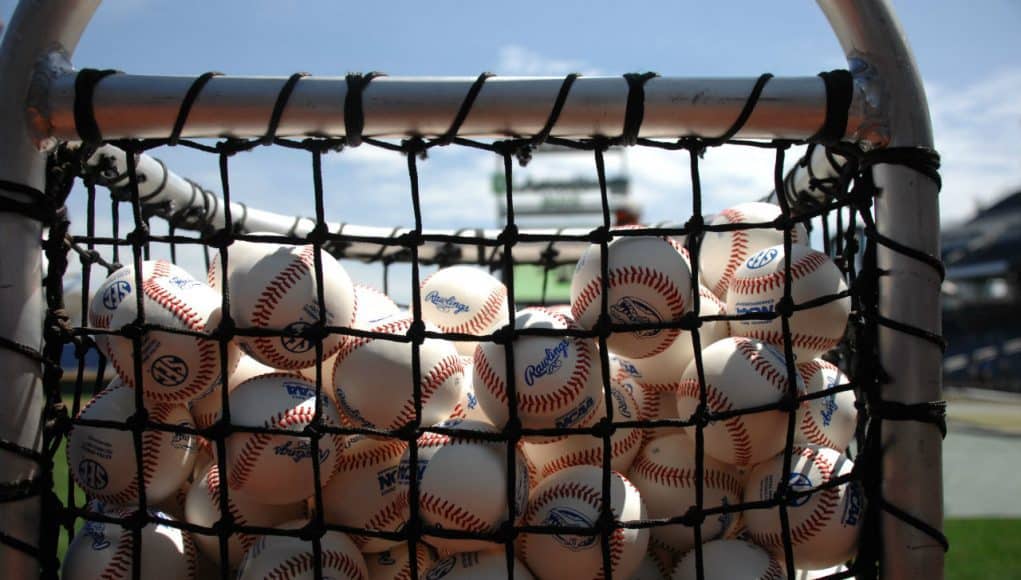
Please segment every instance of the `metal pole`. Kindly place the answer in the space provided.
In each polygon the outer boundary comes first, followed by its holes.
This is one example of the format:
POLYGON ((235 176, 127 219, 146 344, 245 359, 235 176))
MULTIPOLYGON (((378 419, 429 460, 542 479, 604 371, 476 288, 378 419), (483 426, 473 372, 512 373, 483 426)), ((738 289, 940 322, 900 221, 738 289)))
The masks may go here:
MULTIPOLYGON (((640 136, 650 138, 715 137, 724 133, 738 117, 757 79, 753 78, 688 78, 662 77, 649 80, 645 86, 645 107, 640 136)), ((376 137, 437 136, 448 130, 475 78, 429 78, 383 77, 373 80, 363 94, 365 122, 363 135, 376 137)), ((94 114, 104 138, 167 138, 194 77, 147 76, 122 74, 108 77, 98 83, 94 92, 94 114)), ((287 78, 214 77, 205 86, 189 114, 182 137, 256 137, 264 134, 279 92, 287 78)), ((542 130, 564 79, 495 77, 487 81, 458 134, 467 137, 532 135, 542 130)), ((824 124, 826 108, 825 86, 819 77, 774 78, 766 85, 756 108, 737 138, 762 139, 804 139, 816 133, 824 124)), ((552 134, 565 137, 613 136, 622 133, 628 86, 622 77, 581 77, 574 84, 552 134)), ((296 85, 278 127, 277 136, 345 136, 344 106, 347 89, 345 78, 306 77, 296 85)), ((74 121, 75 77, 71 73, 54 80, 39 136, 71 141, 79 140, 74 121)), ((853 106, 847 134, 851 138, 858 129, 857 106, 853 106)))
MULTIPOLYGON (((872 115, 866 122, 887 139, 890 146, 932 147, 933 143, 927 103, 918 70, 902 30, 887 0, 818 0, 849 60, 849 67, 864 90, 872 115)), ((937 529, 943 529, 941 435, 934 425, 912 421, 890 421, 883 423, 883 493, 887 500, 937 529)), ((881 165, 874 170, 875 182, 881 189, 876 205, 879 233, 933 256, 939 256, 939 213, 936 184, 916 172, 899 166, 881 165)), ((881 280, 880 312, 883 316, 936 333, 941 330, 940 281, 932 268, 908 257, 880 246, 877 266, 887 273, 881 280)), ((884 391, 884 398, 910 404, 941 399, 941 352, 934 344, 885 327, 880 331, 880 361, 892 380, 891 388, 884 391)), ((892 515, 884 514, 882 529, 884 549, 882 577, 900 579, 917 578, 942 579, 944 556, 942 547, 930 537, 892 515)))
MULTIPOLYGON (((99 0, 36 0, 20 2, 0 46, 0 179, 43 190, 45 178, 45 157, 33 146, 26 111, 34 76, 40 73, 36 65, 55 50, 67 56, 72 53, 99 0)), ((41 286, 42 274, 40 244, 42 229, 40 222, 12 213, 0 213, 0 229, 3 233, 5 246, 0 259, 0 314, 0 336, 31 348, 41 349, 44 302, 41 286)), ((0 410, 0 438, 30 449, 40 450, 42 438, 41 425, 43 398, 40 366, 24 356, 5 349, 0 349, 0 364, 5 376, 4 394, 0 410)), ((0 513, 0 532, 32 546, 39 545, 40 500, 33 498, 17 502, 4 503, 0 513)), ((8 578, 27 578, 38 576, 39 563, 35 558, 15 548, 0 543, 0 568, 8 578)), ((13 483, 34 477, 39 472, 35 463, 9 451, 0 450, 0 483, 13 483)), ((28 202, 22 195, 0 188, 0 196, 28 202)))

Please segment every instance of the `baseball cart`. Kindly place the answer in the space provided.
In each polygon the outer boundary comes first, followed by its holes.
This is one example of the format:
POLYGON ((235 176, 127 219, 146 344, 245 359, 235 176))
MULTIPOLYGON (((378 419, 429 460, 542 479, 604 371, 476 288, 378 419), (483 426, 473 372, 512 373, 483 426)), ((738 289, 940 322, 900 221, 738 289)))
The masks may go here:
POLYGON ((90 68, 72 57, 100 0, 21 0, 3 35, 0 68, 0 363, 7 377, 0 407, 0 566, 9 578, 418 578, 942 578, 943 565, 941 444, 946 431, 941 392, 939 170, 921 78, 889 0, 817 0, 846 55, 847 68, 795 77, 689 78, 640 72, 612 76, 421 78, 369 72, 344 76, 236 77, 213 72, 166 77, 90 68), (494 168, 501 222, 435 230, 423 220, 424 187, 439 151, 469 150, 494 168), (515 215, 515 187, 542 188, 520 176, 557 155, 531 155, 555 149, 584 157, 601 219, 591 227, 526 227, 515 215), (614 222, 611 158, 622 150, 657 150, 688 174, 677 189, 692 193, 682 221, 639 225, 614 222), (399 200, 385 225, 330 218, 345 187, 331 170, 335 160, 358 163, 366 150, 388 155, 403 187, 345 199, 347 204, 399 200), (715 153, 741 147, 771 156, 772 189, 713 215, 702 208, 715 192, 701 176, 715 153), (283 184, 308 210, 288 215, 246 197, 245 161, 263 151, 287 151, 303 175, 283 184), (528 307, 515 297, 516 271, 563 273, 574 266, 569 305, 547 299, 545 281, 528 307), (184 151, 209 161, 203 176, 187 175, 163 159, 184 151))

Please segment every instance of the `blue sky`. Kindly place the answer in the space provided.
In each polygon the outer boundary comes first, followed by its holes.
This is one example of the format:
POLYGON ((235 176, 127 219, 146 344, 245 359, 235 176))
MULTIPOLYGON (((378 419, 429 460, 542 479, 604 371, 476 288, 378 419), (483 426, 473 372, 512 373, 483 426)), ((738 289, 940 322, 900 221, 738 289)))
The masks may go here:
MULTIPOLYGON (((811 74, 845 65, 839 46, 814 2, 709 1, 565 1, 465 2, 209 1, 108 0, 99 8, 75 55, 74 64, 137 73, 196 74, 212 69, 238 75, 285 75, 300 70, 323 76, 373 70, 402 75, 475 75, 484 70, 507 75, 615 74, 651 70, 667 75, 753 76, 765 71, 785 76, 811 74)), ((961 220, 981 205, 1021 187, 1021 40, 1021 2, 1014 0, 949 1, 893 0, 915 54, 928 90, 937 146, 944 158, 944 188, 940 199, 945 222, 961 220)), ((372 225, 411 225, 403 159, 364 147, 329 158, 327 163, 328 217, 339 220, 372 225)), ((495 206, 488 186, 493 160, 486 155, 448 148, 433 154, 422 170, 426 227, 495 226, 495 206)), ((235 196, 254 205, 287 213, 311 214, 309 161, 298 153, 262 151, 237 158, 233 175, 235 196)), ((684 220, 690 212, 690 194, 684 158, 653 152, 632 151, 628 159, 636 195, 648 221, 684 220)), ((770 156, 720 150, 705 156, 706 210, 712 211, 765 194, 771 189, 770 156)), ((155 152, 180 173, 218 190, 216 158, 167 149, 155 152)), ((583 159, 534 171, 553 173, 591 172, 591 160, 583 159)), ((0 19, 9 20, 15 1, 0 0, 0 19)))

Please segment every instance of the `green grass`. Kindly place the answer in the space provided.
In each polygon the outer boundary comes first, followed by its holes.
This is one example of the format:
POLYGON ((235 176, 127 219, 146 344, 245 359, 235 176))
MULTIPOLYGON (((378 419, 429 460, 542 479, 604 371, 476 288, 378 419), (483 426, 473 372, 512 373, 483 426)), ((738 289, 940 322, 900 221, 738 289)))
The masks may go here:
POLYGON ((1021 579, 1021 519, 950 519, 945 524, 945 532, 950 542, 950 550, 946 557, 946 576, 947 580, 1012 579, 1021 579))

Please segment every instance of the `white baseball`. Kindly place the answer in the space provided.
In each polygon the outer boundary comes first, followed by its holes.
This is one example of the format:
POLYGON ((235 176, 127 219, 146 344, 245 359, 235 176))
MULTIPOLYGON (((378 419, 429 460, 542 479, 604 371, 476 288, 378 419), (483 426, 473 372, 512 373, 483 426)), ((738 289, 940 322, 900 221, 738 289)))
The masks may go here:
MULTIPOLYGON (((604 439, 591 435, 570 435, 549 443, 524 443, 524 449, 526 454, 536 467, 539 481, 561 470, 578 465, 590 465, 602 468, 604 439)), ((623 473, 628 471, 643 442, 643 434, 640 428, 617 427, 611 437, 611 470, 623 473)), ((611 395, 613 402, 613 423, 636 421, 640 420, 640 411, 632 395, 623 386, 611 385, 611 395)), ((600 412, 597 419, 602 419, 606 413, 600 412)))
MULTIPOLYGON (((608 279, 607 284, 608 294, 607 311, 611 322, 621 324, 661 323, 678 321, 690 307, 691 295, 691 275, 682 255, 668 241, 657 237, 619 237, 609 243, 607 250, 608 279)), ((601 248, 597 245, 590 245, 579 261, 570 287, 573 317, 582 328, 591 329, 596 323, 602 308, 601 248)), ((615 353, 634 359, 653 356, 667 349, 681 332, 675 328, 654 329, 625 332, 614 332, 607 339, 608 348, 615 353)))
MULTIPOLYGON (((680 331, 679 335, 669 347, 661 353, 651 357, 630 360, 636 371, 636 378, 649 392, 674 392, 679 387, 681 376, 694 358, 694 335, 688 331, 680 331)), ((704 321, 699 330, 700 345, 703 349, 715 342, 729 336, 729 326, 726 320, 704 321)), ((699 290, 700 300, 700 316, 726 315, 726 306, 707 289, 702 285, 699 290)))
MULTIPOLYGON (((297 246, 237 241, 228 249, 229 285, 232 316, 237 326, 297 332, 317 323, 320 317, 315 268, 315 250, 313 245, 297 246)), ((262 363, 278 369, 295 370, 313 366, 316 361, 316 348, 312 341, 296 336, 254 337, 239 336, 238 340, 245 352, 262 363)), ((320 252, 323 276, 323 302, 326 311, 321 316, 328 326, 350 326, 355 317, 356 301, 354 287, 348 274, 335 258, 325 252, 320 252)), ((341 334, 330 334, 322 339, 322 359, 329 358, 341 345, 341 334)), ((222 268, 217 256, 210 268, 209 278, 214 288, 218 287, 222 268)))
MULTIPOLYGON (((341 448, 335 476, 323 490, 324 519, 327 523, 343 525, 374 531, 395 532, 403 528, 408 518, 407 496, 401 494, 398 479, 398 470, 401 458, 407 448, 407 444, 399 440, 382 440, 354 434, 346 439, 341 448)), ((394 547, 398 542, 378 537, 358 535, 350 536, 363 553, 380 552, 394 547)))
MULTIPOLYGON (((508 311, 506 287, 495 277, 479 268, 460 265, 441 269, 426 278, 421 285, 422 318, 435 325, 444 332, 480 335, 490 334, 507 323, 508 311)), ((456 341, 457 351, 464 355, 472 355, 477 343, 469 341, 456 341)))
MULTIPOLYGON (((494 533, 508 518, 507 459, 506 443, 479 440, 463 436, 449 436, 428 432, 419 437, 417 464, 419 514, 424 524, 445 529, 481 533, 494 533)), ((448 538, 426 533, 428 542, 441 551, 456 552, 491 549, 499 546, 486 540, 448 538)), ((529 493, 530 482, 526 461, 518 450, 515 464, 516 469, 513 501, 518 519, 523 517, 529 493)), ((463 420, 447 420, 437 426, 469 431, 496 433, 495 428, 486 423, 463 420)), ((408 499, 412 469, 409 455, 405 452, 398 474, 403 487, 401 493, 408 499)))
MULTIPOLYGON (((200 428, 207 428, 213 425, 220 417, 222 413, 222 396, 220 388, 220 380, 207 393, 189 403, 189 408, 195 421, 196 426, 200 428)), ((228 393, 233 391, 238 385, 250 379, 263 375, 281 372, 265 365, 246 355, 242 354, 234 371, 228 377, 228 393)))
MULTIPOLYGON (((213 387, 221 378, 220 346, 215 340, 161 330, 147 330, 141 340, 137 361, 141 368, 143 396, 149 401, 160 403, 183 403, 199 397, 213 387)), ((171 276, 152 278, 143 284, 142 291, 146 323, 175 330, 199 333, 210 333, 219 326, 221 296, 206 285, 191 278, 171 276)), ((134 386, 136 375, 136 357, 132 340, 122 336, 108 335, 107 340, 110 361, 118 375, 127 384, 134 386)), ((135 299, 128 299, 121 302, 109 319, 110 330, 118 330, 136 321, 137 315, 137 303, 135 299)), ((227 370, 232 372, 239 355, 237 348, 227 344, 227 370)))
MULTIPOLYGON (((134 265, 129 264, 109 274, 94 292, 89 303, 88 319, 91 327, 109 330, 111 317, 123 302, 136 300, 134 292, 136 281, 134 265)), ((160 259, 142 261, 142 284, 154 278, 174 276, 187 279, 192 277, 186 270, 168 261, 160 259)), ((108 341, 107 335, 100 334, 93 337, 100 351, 109 358, 108 341)))
MULTIPOLYGON (((782 230, 767 228, 752 228, 730 231, 710 231, 705 233, 699 253, 700 282, 722 300, 726 300, 727 292, 731 281, 738 268, 752 255, 761 250, 784 242, 784 234, 782 230)), ((721 225, 743 223, 747 224, 771 222, 781 216, 781 207, 761 202, 748 202, 724 210, 711 221, 709 225, 721 225)), ((807 229, 798 222, 792 230, 792 241, 796 244, 807 245, 808 241, 807 229)))
MULTIPOLYGON (((602 481, 602 469, 590 466, 576 466, 556 473, 539 484, 529 500, 526 525, 595 529, 603 506, 602 481)), ((590 578, 605 577, 609 574, 603 568, 603 541, 599 535, 576 535, 565 531, 555 534, 521 534, 517 553, 539 578, 590 578)), ((614 528, 608 539, 613 577, 627 578, 636 571, 648 547, 649 529, 614 528)), ((647 519, 646 508, 639 491, 622 474, 611 472, 609 506, 615 520, 626 522, 647 519)))
POLYGON ((363 553, 366 560, 370 580, 411 580, 416 577, 423 578, 427 570, 436 562, 437 558, 435 551, 423 542, 416 542, 416 551, 417 576, 412 575, 410 552, 408 543, 403 543, 383 552, 373 553, 363 553))
MULTIPOLYGON (((792 449, 791 472, 783 474, 783 456, 779 455, 755 467, 749 477, 744 496, 745 503, 774 499, 781 482, 785 480, 791 490, 797 492, 818 490, 808 495, 792 498, 787 504, 789 531, 795 566, 800 569, 814 569, 830 567, 844 562, 855 555, 864 517, 865 501, 860 486, 855 481, 824 489, 817 489, 834 478, 849 474, 853 468, 853 463, 839 451, 819 446, 805 446, 792 449)), ((758 544, 776 553, 782 553, 784 544, 779 508, 745 511, 744 518, 749 536, 758 544)))
POLYGON ((489 418, 482 409, 478 401, 473 384, 473 375, 474 357, 461 355, 461 360, 464 370, 464 377, 462 385, 462 393, 449 418, 452 419, 467 419, 475 421, 490 422, 489 418))
MULTIPOLYGON (((229 492, 228 496, 227 509, 237 526, 272 527, 294 519, 304 517, 306 513, 306 506, 304 502, 298 502, 282 505, 272 505, 259 503, 242 494, 229 492)), ((222 485, 217 465, 212 464, 196 478, 188 492, 185 502, 185 514, 187 522, 200 526, 211 527, 221 519, 221 493, 222 485)), ((256 540, 259 536, 236 532, 227 537, 229 565, 232 569, 238 566, 245 552, 256 540)), ((212 534, 194 534, 195 541, 201 553, 219 566, 220 560, 220 545, 219 536, 212 534)))
MULTIPOLYGON (((315 568, 320 567, 324 578, 340 580, 368 580, 368 570, 364 558, 347 534, 335 531, 326 531, 320 540, 322 559, 317 561, 312 543, 297 537, 264 535, 247 551, 238 571, 238 580, 260 580, 272 578, 282 580, 311 580, 315 577, 315 568)), ((284 527, 296 528, 305 525, 303 521, 286 523, 284 527)))
MULTIPOLYGON (((857 423, 856 397, 852 389, 831 393, 821 398, 811 399, 798 409, 797 425, 798 429, 795 434, 795 441, 799 443, 819 445, 839 450, 846 450, 854 435, 857 423)), ((817 359, 797 365, 798 370, 804 380, 808 394, 818 393, 847 384, 851 381, 835 366, 821 359, 817 359)))
MULTIPOLYGON (((702 353, 708 410, 716 413, 778 403, 788 390, 789 379, 783 355, 776 348, 757 340, 739 337, 728 337, 707 347, 702 353)), ((746 466, 761 462, 778 453, 785 447, 788 416, 780 409, 736 416, 713 421, 704 428, 704 448, 707 455, 730 465, 746 466)), ((681 418, 690 418, 700 404, 700 389, 696 365, 693 361, 685 371, 677 393, 678 413, 681 418)), ((794 372, 793 378, 798 395, 803 394, 805 389, 801 376, 794 372)), ((684 429, 694 441, 696 426, 688 426, 684 429)))
MULTIPOLYGON (((121 505, 137 505, 139 490, 134 440, 132 431, 92 426, 76 425, 70 431, 67 447, 69 469, 75 480, 90 496, 121 505)), ((142 474, 148 503, 158 503, 173 495, 189 476, 197 456, 196 438, 190 435, 149 429, 142 434, 142 474)), ((114 379, 107 388, 96 395, 79 413, 78 419, 124 422, 136 413, 135 393, 118 379, 114 379)), ((149 421, 194 428, 192 418, 183 405, 153 405, 148 408, 149 421)))
MULTIPOLYGON (((360 337, 344 343, 336 357, 331 380, 334 396, 346 424, 361 427, 394 430, 415 421, 413 346, 410 342, 385 339, 360 337)), ((420 424, 431 425, 449 417, 462 393, 463 369, 460 357, 451 342, 438 339, 426 339, 419 348, 420 392, 422 405, 420 424)), ((412 319, 406 316, 386 318, 370 330, 404 337, 411 327, 412 319)))
MULTIPOLYGON (((127 580, 133 578, 133 532, 118 524, 86 519, 84 524, 71 541, 64 557, 61 577, 68 580, 93 580, 99 578, 111 580, 127 580)), ((190 533, 163 523, 150 522, 140 529, 140 578, 177 578, 194 580, 196 576, 197 556, 192 538, 190 533)), ((128 518, 132 513, 93 500, 88 506, 91 510, 113 517, 128 518)), ((149 512, 153 515, 169 520, 174 519, 162 512, 149 512)))
MULTIPOLYGON (((784 272, 785 256, 783 245, 769 247, 752 255, 737 269, 727 295, 727 313, 734 315, 762 312, 773 313, 784 295, 785 276, 784 272)), ((794 312, 789 319, 793 351, 798 361, 806 362, 823 354, 837 345, 843 338, 851 307, 850 298, 845 296, 808 309, 794 312)), ((847 286, 839 269, 827 255, 798 244, 791 249, 791 295, 796 306, 823 297, 846 291, 847 286)), ((782 320, 778 317, 771 320, 730 320, 731 335, 760 339, 783 348, 782 320)))
MULTIPOLYGON (((501 551, 487 551, 483 552, 470 552, 455 554, 436 562, 424 576, 424 580, 501 580, 509 578, 505 553, 501 551)), ((517 557, 513 561, 513 578, 524 580, 534 580, 531 572, 517 557)))
MULTIPOLYGON (((317 404, 315 385, 295 374, 280 373, 260 376, 241 383, 229 396, 232 425, 270 428, 295 432, 294 436, 236 431, 226 439, 228 483, 232 492, 242 493, 262 503, 285 504, 296 502, 313 495, 315 484, 312 461, 313 451, 310 438, 299 435, 314 420, 317 404)), ((319 440, 317 461, 319 465, 320 484, 325 485, 333 475, 343 436, 325 433, 319 440)), ((324 395, 319 398, 322 425, 340 427, 337 411, 324 395)))
MULTIPOLYGON (((701 546, 704 580, 731 580, 739 578, 754 578, 760 580, 783 580, 787 578, 784 568, 781 563, 760 547, 754 544, 740 540, 715 540, 701 546)), ((679 561, 672 576, 672 580, 699 580, 696 568, 696 554, 694 549, 679 561)))
POLYGON ((647 553, 640 563, 638 568, 635 572, 628 580, 662 580, 667 576, 656 558, 647 553))
MULTIPOLYGON (((670 518, 682 516, 696 504, 696 454, 693 441, 683 434, 674 434, 656 438, 648 442, 632 465, 629 475, 632 482, 640 491, 651 518, 670 518)), ((703 463, 702 482, 702 509, 709 509, 741 503, 743 487, 735 468, 706 456, 703 463)), ((652 527, 651 535, 678 557, 695 546, 694 528, 681 524, 652 527)), ((725 513, 706 517, 701 528, 703 542, 719 538, 737 522, 737 514, 725 513)))
MULTIPOLYGON (((646 420, 654 418, 658 407, 658 399, 659 393, 653 393, 638 381, 638 370, 631 360, 619 356, 609 352, 610 378, 611 384, 619 386, 628 391, 634 399, 639 409, 639 419, 646 420)), ((643 429, 643 437, 647 439, 647 431, 643 429)))
MULTIPOLYGON (((559 337, 527 335, 513 341, 514 370, 518 416, 524 428, 563 428, 584 426, 594 420, 601 396, 601 381, 595 343, 591 339, 567 336, 559 337)), ((473 386, 480 405, 493 424, 501 428, 509 418, 509 404, 515 404, 508 399, 506 353, 504 346, 493 343, 480 343, 474 355, 473 386)), ((540 308, 525 308, 515 318, 515 327, 521 329, 576 329, 567 319, 540 308)), ((528 437, 532 441, 549 441, 550 437, 528 437)))

